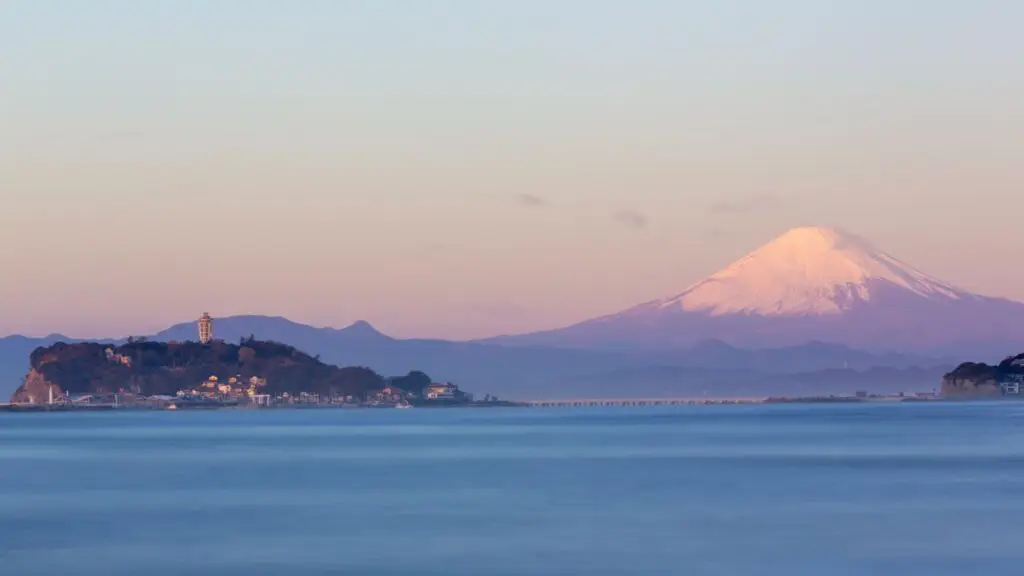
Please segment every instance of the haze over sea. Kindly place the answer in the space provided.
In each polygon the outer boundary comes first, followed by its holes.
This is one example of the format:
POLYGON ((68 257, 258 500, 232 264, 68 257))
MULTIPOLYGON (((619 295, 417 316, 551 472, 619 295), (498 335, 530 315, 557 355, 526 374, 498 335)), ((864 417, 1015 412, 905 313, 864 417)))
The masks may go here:
POLYGON ((155 412, 0 415, 0 558, 4 574, 89 576, 207 574, 228 575, 737 574, 788 575, 907 575, 1020 574, 1024 566, 1024 403, 785 405, 596 409, 307 410, 169 413, 155 412))

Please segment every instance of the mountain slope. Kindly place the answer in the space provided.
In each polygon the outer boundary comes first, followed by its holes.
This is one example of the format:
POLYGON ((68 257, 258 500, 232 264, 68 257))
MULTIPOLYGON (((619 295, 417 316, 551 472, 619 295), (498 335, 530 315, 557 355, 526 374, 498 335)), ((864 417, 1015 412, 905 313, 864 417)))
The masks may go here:
POLYGON ((833 342, 861 348, 948 352, 964 348, 974 354, 1013 353, 1024 340, 1024 304, 976 295, 930 276, 881 251, 862 238, 835 228, 798 228, 789 231, 717 273, 671 297, 642 304, 624 311, 557 330, 485 340, 490 343, 608 348, 686 347, 709 337, 745 347, 798 345, 812 341, 833 342))
MULTIPOLYGON (((278 316, 241 315, 224 318, 219 318, 214 320, 214 334, 216 338, 228 342, 235 342, 242 338, 253 336, 260 338, 270 338, 312 353, 319 353, 326 343, 337 347, 371 343, 381 343, 393 340, 363 320, 341 329, 327 328, 317 328, 295 322, 278 316)), ((151 339, 165 341, 176 340, 183 341, 197 339, 197 329, 195 321, 175 325, 152 336, 151 339)))
POLYGON ((721 271, 687 289, 683 293, 657 303, 658 308, 702 312, 715 316, 734 314, 756 314, 768 316, 840 314, 850 310, 860 302, 870 302, 883 288, 898 289, 928 300, 943 301, 974 298, 969 293, 931 277, 876 249, 864 239, 835 229, 817 228, 799 228, 791 230, 721 271))

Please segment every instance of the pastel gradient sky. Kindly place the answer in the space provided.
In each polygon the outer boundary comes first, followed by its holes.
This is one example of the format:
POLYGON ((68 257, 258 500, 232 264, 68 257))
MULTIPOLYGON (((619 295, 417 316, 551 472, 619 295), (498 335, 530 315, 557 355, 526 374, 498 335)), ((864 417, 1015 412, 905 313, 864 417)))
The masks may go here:
POLYGON ((0 333, 106 335, 144 333, 209 312, 274 314, 317 325, 341 326, 362 318, 397 336, 471 337, 554 327, 676 292, 794 225, 838 225, 936 276, 982 293, 1024 300, 1024 2, 1013 0, 705 1, 228 1, 0 1, 0 333))

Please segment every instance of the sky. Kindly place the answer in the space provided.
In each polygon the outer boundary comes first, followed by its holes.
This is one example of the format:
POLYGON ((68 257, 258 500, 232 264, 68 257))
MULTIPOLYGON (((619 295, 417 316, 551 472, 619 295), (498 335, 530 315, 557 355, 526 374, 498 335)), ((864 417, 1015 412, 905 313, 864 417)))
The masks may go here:
POLYGON ((249 313, 280 315, 313 325, 341 327, 362 318, 395 336, 470 338, 556 327, 676 293, 794 225, 840 226, 944 280, 984 294, 1024 300, 1024 38, 1024 4, 1015 0, 697 1, 262 1, 0 0, 0 334, 111 336, 148 333, 208 311, 215 316, 249 313))

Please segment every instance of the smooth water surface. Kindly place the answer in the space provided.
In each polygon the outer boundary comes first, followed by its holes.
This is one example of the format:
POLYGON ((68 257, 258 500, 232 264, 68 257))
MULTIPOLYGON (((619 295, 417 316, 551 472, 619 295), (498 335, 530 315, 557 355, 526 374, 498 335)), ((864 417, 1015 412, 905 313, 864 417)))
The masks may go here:
POLYGON ((905 575, 1024 574, 1024 404, 928 404, 737 406, 602 409, 354 410, 0 414, 0 573, 15 575, 137 576, 190 575, 447 575, 540 574, 905 575))

